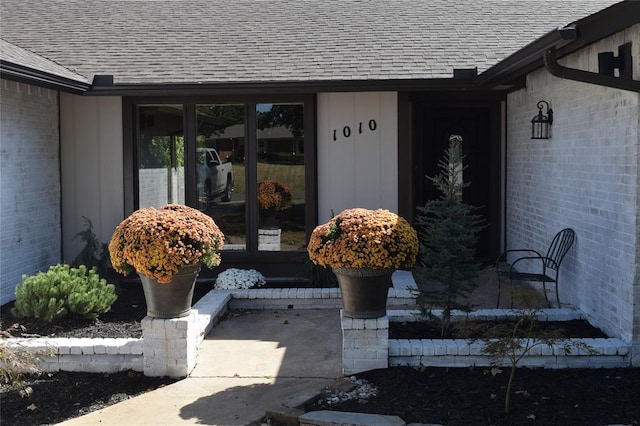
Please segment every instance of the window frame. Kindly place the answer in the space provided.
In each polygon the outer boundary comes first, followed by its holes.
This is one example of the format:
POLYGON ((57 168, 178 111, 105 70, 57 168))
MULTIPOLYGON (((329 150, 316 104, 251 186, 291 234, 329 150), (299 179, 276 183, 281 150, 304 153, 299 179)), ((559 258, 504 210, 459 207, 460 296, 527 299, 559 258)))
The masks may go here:
MULTIPOLYGON (((131 97, 123 97, 123 154, 124 176, 124 218, 138 209, 139 187, 137 168, 138 162, 138 155, 136 147, 137 121, 137 106, 147 104, 179 104, 183 106, 184 120, 186 187, 185 201, 187 205, 197 206, 196 181, 196 151, 196 105, 205 104, 241 104, 245 105, 246 161, 250 164, 257 164, 257 148, 256 105, 267 103, 298 103, 303 105, 304 111, 305 195, 305 228, 307 242, 317 223, 317 166, 316 143, 316 98, 313 94, 290 95, 211 96, 181 96, 153 97, 149 96, 131 97)), ((257 202, 247 202, 245 206, 247 229, 246 251, 221 251, 224 266, 244 267, 269 264, 273 265, 294 264, 300 265, 308 259, 306 251, 258 251, 258 211, 257 202)), ((257 199, 257 168, 247 167, 247 199, 257 199)))

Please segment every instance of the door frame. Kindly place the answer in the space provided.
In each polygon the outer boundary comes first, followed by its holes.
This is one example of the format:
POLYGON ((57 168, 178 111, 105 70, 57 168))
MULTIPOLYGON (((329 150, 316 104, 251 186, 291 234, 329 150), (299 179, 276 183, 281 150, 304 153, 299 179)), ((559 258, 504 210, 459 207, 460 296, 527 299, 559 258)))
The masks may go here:
POLYGON ((427 109, 486 109, 489 114, 489 160, 490 164, 489 173, 489 204, 487 208, 489 226, 488 259, 482 259, 488 261, 494 259, 501 251, 501 234, 503 219, 503 198, 502 183, 504 166, 502 155, 504 143, 504 127, 506 121, 503 112, 503 103, 507 101, 503 92, 475 91, 473 92, 432 92, 404 93, 398 95, 399 133, 399 200, 403 200, 399 206, 399 213, 413 223, 415 222, 417 202, 415 194, 416 187, 424 178, 424 172, 421 168, 421 153, 419 146, 423 131, 420 117, 427 109))

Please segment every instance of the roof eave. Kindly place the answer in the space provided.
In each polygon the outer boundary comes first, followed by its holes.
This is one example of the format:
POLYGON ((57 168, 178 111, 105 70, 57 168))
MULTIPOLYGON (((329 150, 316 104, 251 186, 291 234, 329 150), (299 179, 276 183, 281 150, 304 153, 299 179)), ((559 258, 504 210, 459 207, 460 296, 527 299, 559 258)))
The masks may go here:
POLYGON ((3 60, 0 60, 0 77, 19 82, 71 93, 76 94, 82 94, 90 90, 91 84, 84 81, 72 79, 58 75, 42 71, 3 60))
POLYGON ((562 38, 559 29, 556 28, 485 71, 479 75, 477 80, 479 85, 489 87, 500 85, 509 85, 523 75, 544 65, 543 60, 543 52, 554 47, 558 48, 559 44, 568 44, 568 42, 562 38))
POLYGON ((87 94, 94 95, 143 96, 194 95, 227 95, 264 94, 290 94, 313 93, 336 91, 346 92, 367 90, 372 91, 387 91, 438 90, 471 90, 478 89, 474 79, 435 78, 434 79, 346 80, 273 81, 255 82, 218 82, 196 83, 118 83, 111 85, 93 85, 87 94))
POLYGON ((625 0, 587 17, 561 28, 556 28, 480 74, 477 80, 480 85, 488 88, 500 85, 517 85, 512 83, 521 80, 523 76, 536 69, 544 67, 544 53, 550 50, 556 51, 559 58, 592 43, 614 34, 639 22, 640 18, 640 1, 625 0))

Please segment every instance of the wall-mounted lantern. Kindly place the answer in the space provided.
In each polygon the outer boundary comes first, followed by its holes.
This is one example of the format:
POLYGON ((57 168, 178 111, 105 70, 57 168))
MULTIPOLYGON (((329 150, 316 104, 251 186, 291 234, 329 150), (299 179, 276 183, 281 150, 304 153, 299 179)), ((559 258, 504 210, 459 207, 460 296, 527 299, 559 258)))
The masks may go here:
POLYGON ((531 139, 550 139, 550 127, 553 122, 553 110, 549 106, 548 102, 542 100, 537 103, 538 110, 538 114, 531 119, 532 129, 532 134, 531 139), (546 105, 546 114, 543 114, 542 110, 544 105, 546 105))

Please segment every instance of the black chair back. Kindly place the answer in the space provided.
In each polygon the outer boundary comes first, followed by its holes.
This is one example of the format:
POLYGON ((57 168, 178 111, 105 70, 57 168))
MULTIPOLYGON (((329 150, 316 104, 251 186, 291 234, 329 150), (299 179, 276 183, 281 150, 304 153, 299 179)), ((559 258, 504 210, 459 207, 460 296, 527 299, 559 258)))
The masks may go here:
POLYGON ((556 234, 551 243, 547 252, 546 266, 547 267, 557 271, 563 259, 574 242, 575 236, 574 229, 566 228, 556 234))

